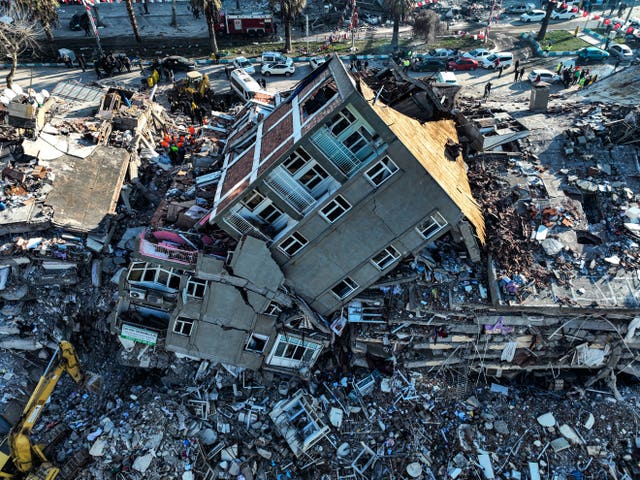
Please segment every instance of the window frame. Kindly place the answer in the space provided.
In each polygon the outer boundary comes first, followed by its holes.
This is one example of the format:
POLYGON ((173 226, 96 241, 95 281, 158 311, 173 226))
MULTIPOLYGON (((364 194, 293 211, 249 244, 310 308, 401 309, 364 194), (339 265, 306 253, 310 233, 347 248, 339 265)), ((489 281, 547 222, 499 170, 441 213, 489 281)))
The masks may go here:
POLYGON ((416 231, 426 240, 428 240, 438 233, 444 229, 449 225, 446 219, 442 215, 439 211, 436 211, 424 219, 421 223, 416 226, 416 231), (427 235, 424 232, 430 229, 430 228, 436 225, 436 228, 427 235), (442 225, 438 221, 438 217, 442 221, 442 225))
POLYGON ((183 336, 190 336, 193 332, 195 324, 195 319, 190 318, 188 317, 184 317, 178 316, 174 322, 172 330, 175 334, 183 336), (185 327, 188 326, 188 332, 184 334, 185 327), (179 325, 181 327, 178 329, 179 325))
POLYGON ((381 271, 383 271, 392 265, 401 257, 401 253, 391 244, 390 244, 371 258, 370 261, 375 267, 381 271), (383 257, 378 261, 376 261, 376 257, 380 257, 381 256, 383 257))
POLYGON ((187 282, 185 289, 185 293, 187 297, 199 299, 203 299, 206 293, 208 286, 208 282, 205 280, 199 279, 195 277, 190 277, 187 282), (197 295, 197 291, 199 287, 202 287, 202 295, 197 295))
POLYGON ((395 162, 387 155, 385 156, 368 169, 366 170, 364 174, 370 184, 377 188, 384 183, 395 174, 399 171, 399 168, 395 162), (381 175, 384 175, 380 181, 374 180, 381 175), (371 173, 372 171, 377 169, 376 173, 371 173), (389 166, 391 164, 391 169, 389 166))
POLYGON ((322 207, 319 211, 319 215, 323 218, 328 222, 332 224, 344 216, 352 207, 352 206, 342 195, 338 195, 322 207), (344 210, 335 218, 331 219, 330 216, 334 212, 340 208, 344 210), (341 204, 342 201, 346 206, 341 204))
POLYGON ((274 359, 278 359, 277 365, 282 365, 282 361, 293 362, 297 362, 300 364, 310 364, 318 352, 322 350, 322 344, 303 339, 296 336, 284 333, 280 333, 277 338, 270 352, 268 364, 275 364, 274 359))
POLYGON ((359 288, 359 284, 350 277, 346 275, 341 281, 336 284, 330 289, 331 293, 337 297, 338 299, 343 300, 346 298, 359 288), (349 289, 348 291, 341 295, 336 291, 337 287, 342 284, 346 285, 349 289))
POLYGON ((261 334, 255 332, 251 332, 248 337, 247 341, 245 344, 244 350, 248 352, 259 354, 263 354, 268 346, 269 340, 269 336, 261 334), (261 350, 249 348, 250 343, 254 338, 263 342, 264 342, 263 346, 261 350))
MULTIPOLYGON (((293 257, 310 242, 299 232, 294 232, 286 237, 278 246, 279 250, 283 252, 286 256, 293 257), (296 242, 300 244, 299 248, 292 252, 287 251, 287 250, 283 245, 290 240, 292 245, 296 242), (293 238, 296 236, 300 237, 304 242, 304 243, 298 238, 293 238)), ((287 248, 290 246, 287 244, 287 248)))

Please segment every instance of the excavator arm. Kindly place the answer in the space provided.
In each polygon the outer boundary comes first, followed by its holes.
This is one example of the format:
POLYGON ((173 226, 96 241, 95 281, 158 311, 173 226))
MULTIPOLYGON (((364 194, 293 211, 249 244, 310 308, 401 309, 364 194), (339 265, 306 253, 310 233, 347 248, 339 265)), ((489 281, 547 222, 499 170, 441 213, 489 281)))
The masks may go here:
POLYGON ((9 433, 9 446, 13 462, 17 470, 21 472, 29 472, 34 468, 34 456, 39 457, 39 463, 47 461, 40 449, 35 447, 30 440, 30 434, 35 424, 62 375, 66 371, 73 379, 78 384, 84 383, 84 376, 81 370, 79 360, 71 343, 67 341, 61 341, 58 348, 40 379, 19 420, 9 433))

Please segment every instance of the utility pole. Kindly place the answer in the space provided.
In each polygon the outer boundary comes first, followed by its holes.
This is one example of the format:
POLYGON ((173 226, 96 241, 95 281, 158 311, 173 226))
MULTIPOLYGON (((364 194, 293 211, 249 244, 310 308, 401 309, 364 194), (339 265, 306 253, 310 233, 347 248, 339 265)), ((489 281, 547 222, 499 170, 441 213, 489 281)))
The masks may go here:
POLYGON ((94 2, 94 0, 82 0, 89 20, 92 31, 96 39, 99 55, 101 56, 103 52, 100 41, 100 39, 96 24, 92 12, 91 6, 94 2))
POLYGON ((633 0, 633 2, 629 9, 625 20, 625 24, 629 24, 629 20, 633 10, 635 7, 636 0, 633 0))
POLYGON ((485 44, 488 41, 491 25, 493 18, 494 13, 496 6, 496 0, 493 0, 490 12, 487 26, 485 30, 485 36, 484 40, 485 44))

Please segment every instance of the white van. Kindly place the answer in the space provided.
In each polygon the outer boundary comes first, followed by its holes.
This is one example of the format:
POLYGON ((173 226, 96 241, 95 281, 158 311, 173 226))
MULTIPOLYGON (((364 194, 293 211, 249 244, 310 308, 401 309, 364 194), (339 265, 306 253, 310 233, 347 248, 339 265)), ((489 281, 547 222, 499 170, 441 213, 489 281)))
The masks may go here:
POLYGON ((447 72, 449 71, 445 72, 438 72, 438 73, 436 77, 436 84, 455 85, 459 85, 459 84, 455 75, 453 72, 447 72))
POLYGON ((496 69, 494 68, 501 66, 505 69, 510 68, 513 64, 513 54, 509 52, 498 52, 482 59, 481 66, 488 69, 496 69), (499 64, 495 65, 497 60, 499 60, 499 64))
POLYGON ((241 69, 236 69, 231 72, 229 81, 232 89, 242 98, 247 101, 253 99, 255 93, 262 90, 261 87, 253 77, 241 69))
POLYGON ((263 52, 261 58, 261 62, 264 66, 264 64, 287 63, 288 58, 281 53, 277 52, 263 52))

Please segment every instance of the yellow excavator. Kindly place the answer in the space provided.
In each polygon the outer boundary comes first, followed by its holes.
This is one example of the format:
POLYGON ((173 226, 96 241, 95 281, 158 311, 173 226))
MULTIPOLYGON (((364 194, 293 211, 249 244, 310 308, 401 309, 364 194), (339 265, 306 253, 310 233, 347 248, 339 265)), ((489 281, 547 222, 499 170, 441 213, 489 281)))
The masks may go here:
POLYGON ((66 371, 73 379, 77 383, 85 386, 91 390, 99 389, 99 377, 93 376, 86 378, 80 367, 79 360, 71 343, 67 341, 60 341, 58 348, 41 377, 30 398, 17 422, 13 425, 6 417, 0 414, 0 479, 52 480, 57 478, 61 470, 49 462, 44 453, 44 449, 48 446, 47 442, 39 444, 32 443, 30 435, 34 426, 62 375, 66 371))

